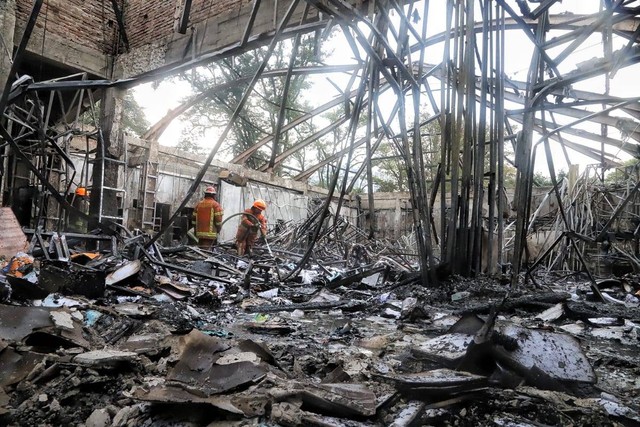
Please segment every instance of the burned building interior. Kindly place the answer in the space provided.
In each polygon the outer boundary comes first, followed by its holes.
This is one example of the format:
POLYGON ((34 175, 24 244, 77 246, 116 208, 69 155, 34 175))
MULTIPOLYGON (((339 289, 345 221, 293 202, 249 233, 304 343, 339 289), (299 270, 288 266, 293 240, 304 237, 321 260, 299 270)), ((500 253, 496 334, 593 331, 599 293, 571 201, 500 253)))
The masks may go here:
POLYGON ((0 2, 0 112, 0 425, 167 426, 366 426, 467 425, 523 426, 640 425, 640 82, 640 0, 7 0, 0 2), (134 131, 135 102, 162 112, 134 131), (224 210, 199 220, 202 197, 224 210))

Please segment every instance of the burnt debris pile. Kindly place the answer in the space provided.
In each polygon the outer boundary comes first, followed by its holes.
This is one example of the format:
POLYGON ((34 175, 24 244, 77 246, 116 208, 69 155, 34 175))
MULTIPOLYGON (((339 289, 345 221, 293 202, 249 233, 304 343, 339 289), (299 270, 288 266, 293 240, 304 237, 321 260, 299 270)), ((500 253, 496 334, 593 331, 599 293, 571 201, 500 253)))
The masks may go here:
POLYGON ((221 244, 208 251, 188 246, 163 247, 150 243, 147 235, 128 233, 116 237, 93 234, 46 234, 34 232, 27 247, 3 247, 0 317, 0 422, 4 425, 77 425, 94 426, 187 425, 310 425, 327 426, 394 425, 634 425, 640 421, 637 403, 640 387, 638 372, 639 278, 633 275, 597 282, 597 292, 587 277, 539 275, 534 285, 510 289, 505 280, 448 276, 435 286, 423 286, 415 258, 407 250, 387 242, 366 240, 362 231, 346 224, 322 231, 308 257, 300 244, 312 230, 313 223, 287 224, 256 247, 251 257, 238 257, 234 249, 221 244), (352 239, 336 238, 351 233, 352 239))

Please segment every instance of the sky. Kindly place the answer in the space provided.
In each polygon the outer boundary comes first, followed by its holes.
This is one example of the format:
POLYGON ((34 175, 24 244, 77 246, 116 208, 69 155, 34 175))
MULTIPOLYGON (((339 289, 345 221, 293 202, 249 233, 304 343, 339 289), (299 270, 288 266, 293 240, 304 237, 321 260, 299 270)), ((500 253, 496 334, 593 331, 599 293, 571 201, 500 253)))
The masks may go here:
MULTIPOLYGON (((165 81, 158 84, 147 84, 139 86, 134 89, 135 98, 143 108, 150 123, 154 123, 165 115, 169 109, 175 108, 182 100, 193 93, 186 82, 165 81)), ((518 31, 508 31, 506 43, 507 54, 505 69, 507 76, 515 80, 526 81, 527 74, 533 50, 533 46, 525 36, 518 31)), ((340 94, 328 80, 329 78, 340 87, 344 87, 349 76, 332 74, 328 76, 313 76, 311 80, 313 86, 308 95, 314 105, 319 105, 340 94)), ((560 70, 563 74, 574 69, 578 63, 602 55, 599 34, 589 38, 576 49, 569 59, 560 65, 560 70)), ((338 34, 330 39, 326 47, 331 53, 327 59, 327 64, 343 64, 353 62, 353 54, 342 36, 338 34)), ((599 0, 565 0, 552 6, 551 14, 567 13, 584 14, 597 12, 599 0)), ((611 85, 611 95, 629 96, 629 87, 636 85, 637 68, 632 67, 619 71, 611 85)), ((444 1, 431 2, 428 26, 430 35, 444 30, 444 1)), ((179 140, 184 124, 179 119, 174 121, 160 139, 160 144, 174 146, 179 140)), ((574 88, 592 91, 602 90, 604 86, 604 77, 599 77, 573 86, 574 88)), ((552 143, 552 151, 557 170, 568 168, 558 143, 552 143)), ((536 161, 536 171, 548 175, 543 147, 540 147, 536 161)), ((442 55, 442 47, 427 50, 427 62, 432 63, 440 62, 442 55)), ((571 157, 571 161, 581 165, 581 169, 595 161, 575 152, 571 157)), ((211 132, 199 142, 204 148, 209 149, 214 145, 217 139, 215 132, 211 132)), ((600 133, 600 125, 583 124, 581 128, 600 133)), ((618 153, 622 161, 628 158, 624 153, 618 153)), ((551 52, 559 52, 567 45, 563 45, 551 52)), ((610 136, 616 136, 616 129, 610 129, 610 136)), ((519 9, 512 0, 508 2, 517 10, 519 9)), ((530 3, 534 8, 536 3, 530 3)), ((614 51, 619 47, 614 46, 614 51)))

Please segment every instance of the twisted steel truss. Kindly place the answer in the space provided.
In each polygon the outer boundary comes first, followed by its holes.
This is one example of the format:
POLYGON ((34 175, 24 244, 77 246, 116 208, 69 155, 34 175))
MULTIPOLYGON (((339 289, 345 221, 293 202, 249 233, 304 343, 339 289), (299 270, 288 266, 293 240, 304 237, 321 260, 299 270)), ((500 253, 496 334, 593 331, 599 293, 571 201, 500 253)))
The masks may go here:
MULTIPOLYGON (((560 1, 448 0, 442 2, 382 0, 359 2, 340 0, 292 0, 275 31, 260 41, 268 44, 263 63, 252 76, 240 76, 237 83, 245 85, 244 95, 204 163, 203 167, 176 213, 185 206, 243 110, 259 79, 279 76, 285 80, 275 132, 259 140, 231 161, 242 165, 255 151, 267 149, 269 161, 259 169, 269 172, 285 164, 291 155, 341 126, 348 137, 331 155, 300 171, 295 179, 306 180, 325 165, 333 164, 336 170, 322 216, 329 216, 329 199, 338 195, 339 204, 361 176, 367 180, 369 212, 375 212, 373 178, 376 168, 373 159, 381 144, 390 144, 403 160, 406 168, 418 251, 424 283, 434 282, 433 266, 444 265, 453 272, 468 275, 484 270, 492 272, 507 261, 503 249, 505 200, 500 195, 505 184, 505 164, 513 163, 517 171, 515 201, 517 212, 512 259, 515 283, 520 275, 529 224, 533 179, 538 147, 543 148, 552 182, 557 188, 556 151, 571 165, 574 152, 598 162, 602 171, 619 163, 621 156, 639 156, 640 86, 631 82, 623 95, 612 95, 611 85, 628 69, 635 70, 640 59, 640 1, 603 0, 598 11, 588 15, 556 14, 560 1), (339 66, 297 67, 293 58, 284 70, 267 70, 270 56, 280 39, 293 38, 292 58, 303 33, 316 32, 319 44, 332 28, 340 31, 352 50, 353 60, 339 66), (341 95, 287 122, 284 117, 289 81, 295 74, 319 74, 325 72, 349 73, 352 77, 341 90, 341 95), (427 180, 422 132, 431 122, 437 122, 441 133, 435 179, 427 180), (532 48, 526 81, 518 81, 508 75, 507 65, 514 54, 512 40, 532 48), (296 127, 339 105, 348 105, 344 113, 312 134, 297 140, 294 134, 296 127), (296 8, 305 8, 300 23, 289 22, 296 8), (316 23, 304 20, 311 8, 321 12, 316 23), (284 150, 280 141, 290 131, 294 144, 284 150), (505 144, 516 152, 513 157, 505 155, 505 144), (584 51, 594 58, 584 62, 584 51), (355 162, 360 152, 364 161, 355 162)), ((216 61, 244 51, 258 43, 250 35, 257 13, 267 13, 256 0, 241 40, 221 52, 190 59, 179 65, 124 80, 82 80, 28 83, 12 87, 13 77, 8 80, 0 105, 6 114, 1 137, 17 153, 27 155, 29 141, 20 139, 29 126, 46 144, 64 133, 56 123, 40 120, 35 126, 21 119, 16 106, 32 95, 57 92, 91 93, 110 87, 126 88, 196 66, 206 61, 216 61)), ((217 86, 190 99, 150 129, 145 137, 157 140, 170 121, 228 85, 217 86)), ((375 220, 369 223, 371 237, 375 234, 375 220)), ((566 213, 559 196, 561 216, 566 213)), ((46 117, 55 106, 49 102, 46 117)), ((19 48, 13 61, 18 61, 21 53, 19 48)))

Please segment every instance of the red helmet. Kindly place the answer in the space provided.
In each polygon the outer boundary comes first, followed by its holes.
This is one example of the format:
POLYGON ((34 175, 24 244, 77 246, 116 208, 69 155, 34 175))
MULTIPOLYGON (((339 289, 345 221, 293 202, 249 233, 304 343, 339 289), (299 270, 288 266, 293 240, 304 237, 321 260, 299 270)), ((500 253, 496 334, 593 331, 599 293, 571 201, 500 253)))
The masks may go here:
POLYGON ((204 194, 217 194, 216 190, 214 186, 208 186, 205 190, 204 194))
POLYGON ((267 206, 264 200, 260 199, 258 199, 253 203, 252 207, 256 208, 262 211, 266 209, 267 206))

